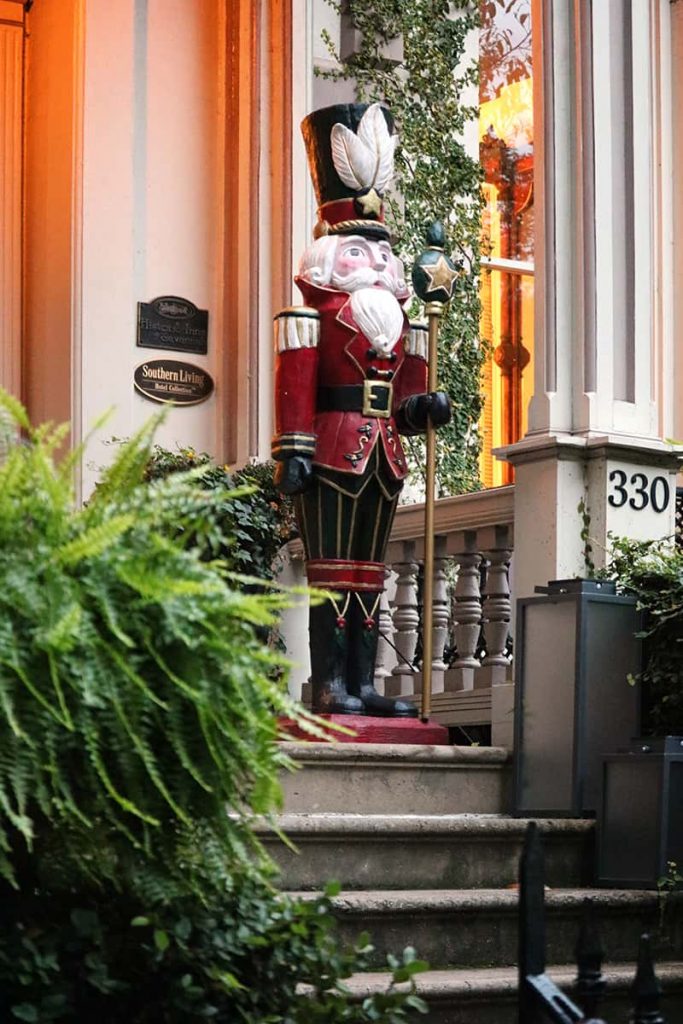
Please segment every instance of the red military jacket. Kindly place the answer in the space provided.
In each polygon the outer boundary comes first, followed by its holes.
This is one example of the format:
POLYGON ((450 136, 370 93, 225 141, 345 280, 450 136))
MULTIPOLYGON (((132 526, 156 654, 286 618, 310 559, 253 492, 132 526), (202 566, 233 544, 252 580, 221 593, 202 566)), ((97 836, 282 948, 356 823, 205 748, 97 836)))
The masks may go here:
POLYGON ((403 479, 408 471, 394 416, 402 402, 411 395, 425 393, 427 384, 426 326, 406 323, 391 359, 379 358, 353 320, 349 293, 317 286, 297 277, 296 282, 308 305, 285 310, 275 319, 277 353, 275 395, 276 432, 272 448, 274 459, 282 459, 295 454, 312 456, 314 465, 350 474, 361 475, 376 444, 381 445, 392 474, 397 479, 403 479), (318 408, 320 389, 338 388, 350 385, 361 386, 366 411, 324 411, 318 408), (375 407, 387 413, 372 412, 375 407))

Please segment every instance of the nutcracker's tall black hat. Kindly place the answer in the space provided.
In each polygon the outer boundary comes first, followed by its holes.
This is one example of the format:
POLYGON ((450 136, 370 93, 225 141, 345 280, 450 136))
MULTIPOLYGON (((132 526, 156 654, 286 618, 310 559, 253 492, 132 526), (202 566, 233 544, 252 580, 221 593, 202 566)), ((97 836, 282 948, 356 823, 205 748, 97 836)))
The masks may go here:
POLYGON ((337 104, 314 111, 303 120, 302 129, 312 179, 318 204, 318 222, 314 230, 316 238, 327 234, 354 234, 383 239, 389 239, 389 231, 385 225, 382 198, 393 176, 393 159, 397 136, 393 134, 393 118, 387 109, 376 103, 371 105, 363 104, 337 104))

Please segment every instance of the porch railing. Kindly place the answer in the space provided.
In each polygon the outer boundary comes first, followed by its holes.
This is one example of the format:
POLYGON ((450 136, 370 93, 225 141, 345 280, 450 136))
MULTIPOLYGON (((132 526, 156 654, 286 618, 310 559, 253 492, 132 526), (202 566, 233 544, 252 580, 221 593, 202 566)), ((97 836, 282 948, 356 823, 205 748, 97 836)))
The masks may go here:
MULTIPOLYGON (((432 688, 432 718, 448 725, 488 725, 491 721, 492 688, 510 681, 512 661, 510 575, 513 550, 514 486, 507 486, 437 501, 435 509, 435 546, 432 688)), ((422 559, 424 554, 424 505, 417 504, 398 508, 387 554, 387 586, 381 608, 380 639, 376 672, 376 687, 387 696, 420 697, 422 559)))
MULTIPOLYGON (((584 900, 584 913, 576 947, 577 968, 576 993, 580 1006, 559 989, 546 972, 543 848, 536 822, 529 822, 519 867, 519 953, 518 1024, 607 1024, 597 1013, 606 986, 602 973, 604 954, 591 899, 584 900)), ((630 1024, 667 1024, 660 1012, 661 987, 655 973, 648 934, 642 934, 640 941, 637 966, 631 992, 633 1002, 630 1024)))

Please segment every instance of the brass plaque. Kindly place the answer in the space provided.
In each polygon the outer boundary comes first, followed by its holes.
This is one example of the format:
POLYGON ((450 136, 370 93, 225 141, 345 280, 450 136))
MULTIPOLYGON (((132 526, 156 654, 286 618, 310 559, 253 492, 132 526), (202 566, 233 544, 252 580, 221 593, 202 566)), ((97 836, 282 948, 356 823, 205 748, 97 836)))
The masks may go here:
POLYGON ((191 405, 198 404, 208 399, 214 390, 214 383, 210 373, 194 364, 170 359, 154 359, 139 365, 134 372, 134 385, 136 390, 145 397, 155 402, 180 405, 191 405))
POLYGON ((208 338, 208 311, 199 309, 189 300, 176 296, 160 296, 149 302, 138 302, 137 331, 137 346, 201 354, 207 354, 208 338))

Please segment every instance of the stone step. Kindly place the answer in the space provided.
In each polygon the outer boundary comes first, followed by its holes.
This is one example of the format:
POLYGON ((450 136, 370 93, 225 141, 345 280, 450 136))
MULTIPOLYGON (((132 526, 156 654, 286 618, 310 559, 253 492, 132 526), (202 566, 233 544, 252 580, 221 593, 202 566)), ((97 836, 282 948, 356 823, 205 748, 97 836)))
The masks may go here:
MULTIPOLYGON (((416 1014, 409 1019, 426 1024, 518 1024, 517 993, 518 978, 516 968, 497 968, 479 969, 466 968, 444 971, 430 971, 416 976, 417 991, 429 1005, 428 1015, 416 1014)), ((600 1010, 607 1020, 615 1023, 628 1020, 632 1005, 630 992, 635 972, 634 963, 605 965, 603 971, 607 986, 600 1010)), ((656 970, 663 990, 661 1010, 667 1024, 679 1024, 683 1019, 683 962, 657 964, 656 970)), ((370 994, 387 991, 391 976, 384 972, 357 974, 344 982, 359 1003, 370 994)), ((576 1000, 574 981, 576 969, 566 966, 549 966, 546 972, 569 996, 576 1000)))
MULTIPOLYGON (((421 959, 427 960, 432 967, 513 966, 518 958, 518 892, 514 890, 433 890, 342 892, 333 902, 342 937, 350 943, 363 931, 369 932, 375 950, 373 966, 385 966, 387 953, 399 953, 407 946, 413 946, 421 959)), ((547 891, 545 901, 546 956, 554 963, 572 963, 579 932, 584 898, 591 897, 606 959, 617 962, 630 960, 636 955, 640 935, 645 932, 655 935, 660 924, 660 903, 657 892, 612 890, 561 889, 547 891)), ((657 959, 674 960, 683 957, 683 902, 670 900, 664 919, 664 929, 656 950, 657 959)))
MULTIPOLYGON (((292 890, 316 889, 335 879, 345 890, 502 888, 517 881, 521 852, 527 820, 491 815, 379 815, 322 813, 318 814, 282 814, 275 822, 297 848, 292 852, 265 823, 258 830, 270 855, 281 869, 281 887, 292 890)), ((594 822, 574 819, 548 819, 538 822, 544 845, 547 884, 552 887, 580 886, 591 882, 594 822)))
POLYGON ((280 747, 301 766, 301 770, 283 775, 284 811, 291 813, 333 812, 338 813, 401 814, 505 813, 508 809, 510 774, 509 752, 503 748, 451 746, 424 746, 404 744, 320 743, 283 742, 280 747))

